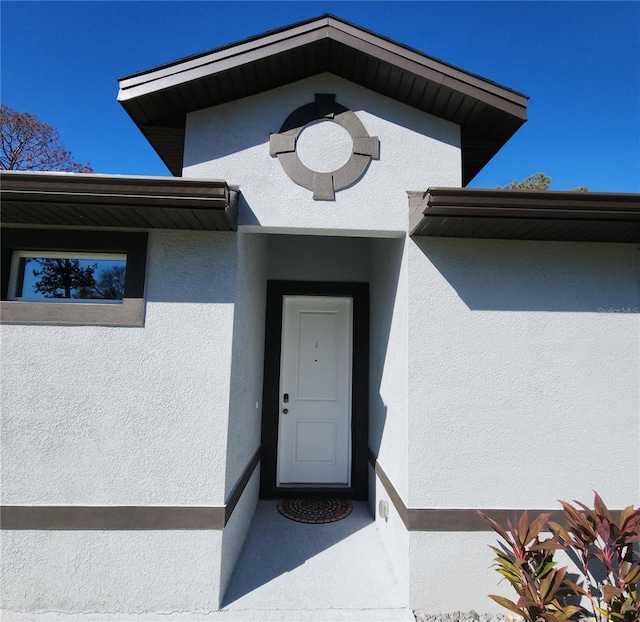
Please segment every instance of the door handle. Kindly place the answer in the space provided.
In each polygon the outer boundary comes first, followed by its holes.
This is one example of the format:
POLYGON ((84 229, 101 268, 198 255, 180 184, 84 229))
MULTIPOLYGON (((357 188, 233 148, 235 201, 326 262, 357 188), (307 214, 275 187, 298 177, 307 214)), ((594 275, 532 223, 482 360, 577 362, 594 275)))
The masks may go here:
POLYGON ((287 408, 284 408, 282 411, 283 414, 288 414, 288 412, 289 412, 287 408))
POLYGON ((283 401, 284 403, 288 403, 289 401, 289 394, 287 393, 286 392, 283 396, 283 401))

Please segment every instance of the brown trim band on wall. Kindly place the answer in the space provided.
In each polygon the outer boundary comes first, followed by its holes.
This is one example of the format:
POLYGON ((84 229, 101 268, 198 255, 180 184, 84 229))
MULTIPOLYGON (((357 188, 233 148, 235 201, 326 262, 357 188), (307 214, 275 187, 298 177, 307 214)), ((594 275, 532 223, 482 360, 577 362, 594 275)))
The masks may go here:
POLYGON ((144 298, 124 298, 120 304, 101 304, 40 302, 0 301, 0 322, 10 324, 70 325, 75 326, 83 325, 129 327, 144 327, 145 305, 144 298))
POLYGON ((369 462, 374 469, 376 475, 382 484, 406 528, 408 529, 409 524, 408 515, 408 510, 402 499, 373 454, 369 448, 369 462))
MULTIPOLYGON (((492 527, 477 515, 478 509, 501 525, 506 526, 509 520, 515 525, 524 509, 463 508, 408 508, 373 454, 369 450, 369 461, 405 526, 408 531, 432 531, 445 532, 468 531, 492 531, 492 527)), ((565 524, 563 510, 535 509, 527 509, 530 515, 535 516, 543 512, 551 512, 550 520, 565 524)), ((622 510, 610 510, 614 519, 619 521, 622 510)))
POLYGON ((191 507, 141 506, 43 506, 9 505, 0 507, 0 528, 7 530, 222 530, 228 522, 260 460, 260 448, 258 448, 224 506, 191 507))
POLYGON ((1 506, 1 528, 9 530, 204 530, 223 530, 225 519, 225 510, 224 506, 204 507, 115 506, 1 506))
POLYGON ((225 505, 224 526, 228 523, 233 512, 261 459, 261 446, 259 446, 254 454, 227 500, 225 505))

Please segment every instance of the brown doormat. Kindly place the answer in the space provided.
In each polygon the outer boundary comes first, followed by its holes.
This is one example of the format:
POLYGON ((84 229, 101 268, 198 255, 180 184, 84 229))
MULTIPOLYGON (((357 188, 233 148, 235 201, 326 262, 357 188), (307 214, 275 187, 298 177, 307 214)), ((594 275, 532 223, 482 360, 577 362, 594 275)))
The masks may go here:
POLYGON ((323 524, 338 521, 348 516, 353 511, 353 505, 351 501, 338 499, 286 499, 278 501, 278 511, 285 517, 297 522, 312 524, 323 524))

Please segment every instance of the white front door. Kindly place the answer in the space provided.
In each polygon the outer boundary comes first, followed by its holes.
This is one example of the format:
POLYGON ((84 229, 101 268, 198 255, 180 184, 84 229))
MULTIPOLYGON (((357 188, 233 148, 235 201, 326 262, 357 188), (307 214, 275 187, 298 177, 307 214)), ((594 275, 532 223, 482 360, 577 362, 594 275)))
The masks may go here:
POLYGON ((277 481, 278 486, 349 486, 351 473, 351 379, 352 357, 352 298, 313 296, 284 296, 280 375, 277 481))

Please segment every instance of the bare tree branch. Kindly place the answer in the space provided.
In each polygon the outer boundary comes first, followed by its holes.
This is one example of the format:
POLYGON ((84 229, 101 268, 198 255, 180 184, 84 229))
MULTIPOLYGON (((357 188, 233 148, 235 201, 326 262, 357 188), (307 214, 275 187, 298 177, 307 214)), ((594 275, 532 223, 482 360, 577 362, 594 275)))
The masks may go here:
POLYGON ((0 107, 1 137, 0 146, 0 169, 11 170, 57 171, 70 172, 94 172, 88 163, 82 164, 77 162, 69 151, 65 150, 60 141, 57 130, 27 113, 19 113, 2 103, 0 107))

